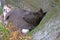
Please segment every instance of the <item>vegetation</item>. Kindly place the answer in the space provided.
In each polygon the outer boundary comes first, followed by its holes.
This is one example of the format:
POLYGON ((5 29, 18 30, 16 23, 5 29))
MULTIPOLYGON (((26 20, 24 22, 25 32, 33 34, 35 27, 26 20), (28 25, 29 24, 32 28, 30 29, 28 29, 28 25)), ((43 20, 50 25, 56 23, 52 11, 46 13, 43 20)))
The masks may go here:
POLYGON ((10 33, 11 32, 7 29, 6 28, 0 21, 0 34, 1 40, 3 39, 4 40, 8 40, 10 33))
POLYGON ((0 14, 2 14, 3 10, 2 11, 2 7, 0 7, 0 14))

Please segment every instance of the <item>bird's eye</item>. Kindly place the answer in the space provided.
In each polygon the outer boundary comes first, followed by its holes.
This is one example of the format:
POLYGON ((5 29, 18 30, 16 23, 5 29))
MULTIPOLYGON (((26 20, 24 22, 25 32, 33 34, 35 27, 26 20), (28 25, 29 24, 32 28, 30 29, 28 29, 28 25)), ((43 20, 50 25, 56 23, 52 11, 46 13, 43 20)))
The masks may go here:
POLYGON ((2 10, 7 13, 7 10, 6 9, 2 10))
POLYGON ((9 16, 7 16, 6 20, 10 19, 9 18, 9 16))
POLYGON ((5 11, 5 10, 6 9, 2 10, 5 11))

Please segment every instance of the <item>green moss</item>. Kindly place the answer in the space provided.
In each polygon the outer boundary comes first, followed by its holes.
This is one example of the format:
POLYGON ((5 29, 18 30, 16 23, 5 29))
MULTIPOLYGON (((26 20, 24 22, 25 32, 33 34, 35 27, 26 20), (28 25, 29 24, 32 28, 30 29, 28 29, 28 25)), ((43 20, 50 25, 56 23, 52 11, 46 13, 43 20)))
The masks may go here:
POLYGON ((1 22, 0 25, 0 35, 4 36, 2 37, 4 40, 8 40, 10 33, 10 32, 7 28, 6 30, 6 26, 5 28, 4 26, 1 22))

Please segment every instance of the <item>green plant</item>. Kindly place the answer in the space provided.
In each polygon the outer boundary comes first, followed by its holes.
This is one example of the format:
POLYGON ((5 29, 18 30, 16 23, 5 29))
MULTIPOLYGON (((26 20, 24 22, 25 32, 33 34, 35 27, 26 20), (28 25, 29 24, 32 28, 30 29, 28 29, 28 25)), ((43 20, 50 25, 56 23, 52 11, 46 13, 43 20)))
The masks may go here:
POLYGON ((4 13, 3 12, 3 10, 1 6, 0 8, 0 14, 4 13))
POLYGON ((0 35, 2 35, 3 40, 8 40, 10 33, 10 32, 7 28, 6 30, 6 26, 5 28, 4 26, 1 22, 0 25, 0 35))

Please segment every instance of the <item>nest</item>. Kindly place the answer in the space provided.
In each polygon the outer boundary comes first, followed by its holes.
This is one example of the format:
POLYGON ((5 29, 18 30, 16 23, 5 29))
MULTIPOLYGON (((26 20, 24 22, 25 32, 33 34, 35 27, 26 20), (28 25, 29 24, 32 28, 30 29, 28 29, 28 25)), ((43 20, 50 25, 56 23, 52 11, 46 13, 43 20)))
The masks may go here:
POLYGON ((28 36, 26 33, 26 35, 21 33, 17 30, 20 30, 11 23, 10 22, 7 26, 7 29, 11 31, 11 36, 10 34, 9 40, 31 40, 31 36, 28 36))

